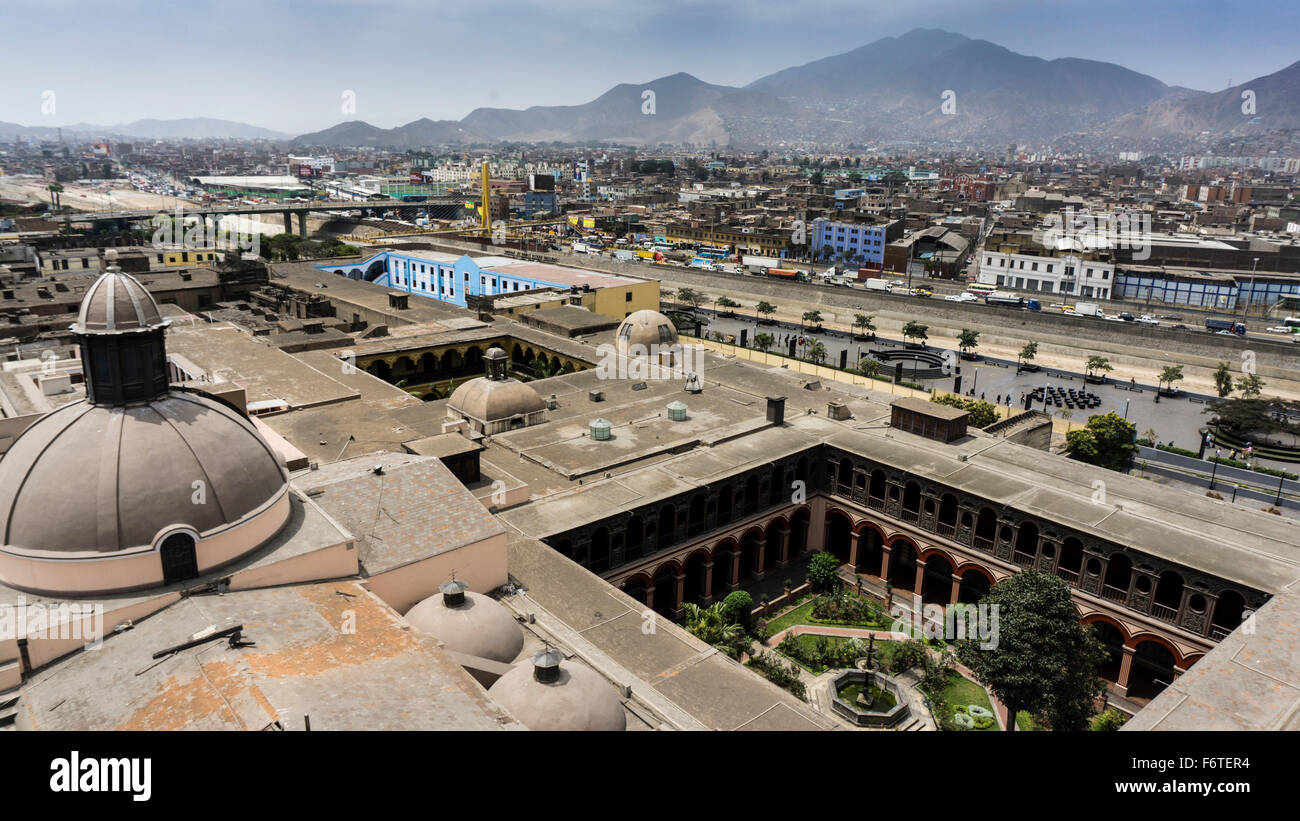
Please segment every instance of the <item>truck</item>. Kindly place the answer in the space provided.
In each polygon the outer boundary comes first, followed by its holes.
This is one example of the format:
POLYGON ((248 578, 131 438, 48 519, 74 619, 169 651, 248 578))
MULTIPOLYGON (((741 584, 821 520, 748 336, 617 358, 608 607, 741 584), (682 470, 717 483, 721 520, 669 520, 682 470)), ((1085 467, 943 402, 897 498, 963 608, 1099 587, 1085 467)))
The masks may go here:
POLYGON ((891 292, 893 288, 893 283, 879 278, 869 279, 864 282, 864 287, 868 290, 876 291, 891 292))
POLYGON ((689 264, 689 267, 709 271, 714 271, 715 267, 711 259, 704 257, 694 257, 689 264))
POLYGON ((1206 331, 1217 332, 1227 331, 1240 336, 1244 336, 1246 332, 1246 324, 1230 320, 1206 319, 1205 324, 1206 331))
POLYGON ((750 273, 759 274, 765 274, 769 268, 781 268, 781 260, 776 258, 748 255, 743 255, 741 262, 750 273))
POLYGON ((807 274, 795 269, 767 268, 766 276, 798 281, 808 281, 807 274))
POLYGON ((1041 310, 1041 303, 1037 300, 1017 296, 994 293, 985 296, 985 301, 986 305, 1002 307, 1023 308, 1033 311, 1037 311, 1041 310))
POLYGON ((1104 313, 1098 304, 1089 302, 1079 302, 1074 305, 1074 314, 1077 316, 1086 316, 1098 318, 1104 318, 1104 313))
POLYGON ((636 262, 639 257, 630 250, 616 250, 613 255, 615 259, 621 262, 636 262))

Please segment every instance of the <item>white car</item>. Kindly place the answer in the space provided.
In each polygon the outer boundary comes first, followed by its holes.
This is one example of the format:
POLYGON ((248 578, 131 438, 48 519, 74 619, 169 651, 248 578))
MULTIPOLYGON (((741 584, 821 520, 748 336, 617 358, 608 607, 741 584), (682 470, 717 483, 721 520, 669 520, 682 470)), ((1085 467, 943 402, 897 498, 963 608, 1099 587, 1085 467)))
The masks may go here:
POLYGON ((964 302, 968 300, 962 299, 962 295, 948 295, 944 297, 944 301, 955 302, 964 302))
POLYGON ((1288 334, 1293 333, 1296 329, 1286 326, 1275 326, 1266 328, 1265 331, 1269 333, 1275 333, 1288 334))
POLYGON ((1161 323, 1150 315, 1144 315, 1135 321, 1138 323, 1153 326, 1157 326, 1161 323))

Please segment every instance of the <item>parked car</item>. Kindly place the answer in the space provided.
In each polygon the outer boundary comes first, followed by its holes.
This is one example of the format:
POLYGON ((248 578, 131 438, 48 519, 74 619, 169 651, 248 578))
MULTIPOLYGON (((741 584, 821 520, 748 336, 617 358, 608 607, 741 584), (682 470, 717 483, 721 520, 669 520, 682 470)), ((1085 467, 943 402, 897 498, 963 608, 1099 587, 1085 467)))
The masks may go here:
POLYGON ((1138 323, 1153 326, 1157 326, 1160 324, 1158 320, 1151 315, 1144 315, 1136 320, 1138 323))

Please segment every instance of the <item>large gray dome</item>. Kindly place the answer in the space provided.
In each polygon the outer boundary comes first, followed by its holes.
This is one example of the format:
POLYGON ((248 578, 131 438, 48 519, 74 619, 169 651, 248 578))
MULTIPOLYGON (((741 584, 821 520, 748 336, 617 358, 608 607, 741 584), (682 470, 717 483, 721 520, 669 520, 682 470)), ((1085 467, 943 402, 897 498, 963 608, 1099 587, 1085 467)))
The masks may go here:
POLYGON ((548 662, 543 659, 546 654, 557 654, 555 650, 545 650, 535 654, 533 662, 522 662, 495 682, 489 690, 491 697, 532 731, 626 731, 626 716, 620 700, 612 685, 592 669, 577 663, 562 664, 555 655, 553 664, 559 669, 550 673, 556 677, 554 681, 538 681, 537 667, 548 662))
POLYGON ((487 596, 464 590, 462 586, 459 597, 454 589, 450 594, 440 592, 421 601, 408 611, 405 617, 415 628, 440 640, 451 650, 504 663, 513 662, 523 648, 524 639, 522 630, 504 606, 487 596))
POLYGON ((4 551, 32 554, 103 554, 151 546, 163 530, 179 525, 192 528, 200 537, 227 528, 263 511, 287 492, 287 476, 274 453, 244 416, 220 401, 197 393, 171 391, 151 401, 123 406, 95 405, 85 401, 69 404, 42 417, 18 437, 0 462, 0 518, 4 551))

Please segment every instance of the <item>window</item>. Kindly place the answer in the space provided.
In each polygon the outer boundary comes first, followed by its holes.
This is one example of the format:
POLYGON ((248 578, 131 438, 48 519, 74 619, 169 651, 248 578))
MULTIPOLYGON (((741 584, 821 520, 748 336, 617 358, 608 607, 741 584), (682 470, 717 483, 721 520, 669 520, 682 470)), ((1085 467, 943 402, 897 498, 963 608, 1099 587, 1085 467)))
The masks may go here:
POLYGON ((1037 271, 1038 269, 1038 262, 1037 264, 1036 262, 1031 264, 1031 270, 1033 271, 1037 271))
POLYGON ((631 302, 632 300, 632 296, 633 296, 631 292, 626 292, 625 295, 625 302, 631 302))

